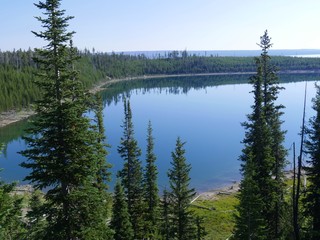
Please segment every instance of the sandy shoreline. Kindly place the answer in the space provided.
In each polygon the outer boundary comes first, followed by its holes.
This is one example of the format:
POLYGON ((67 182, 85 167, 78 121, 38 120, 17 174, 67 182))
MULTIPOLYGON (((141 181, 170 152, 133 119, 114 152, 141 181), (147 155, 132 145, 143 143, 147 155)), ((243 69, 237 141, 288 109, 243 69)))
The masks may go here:
POLYGON ((220 188, 214 189, 199 193, 191 202, 198 200, 216 200, 219 196, 224 195, 230 195, 234 194, 238 192, 240 188, 240 182, 233 182, 233 183, 220 188))

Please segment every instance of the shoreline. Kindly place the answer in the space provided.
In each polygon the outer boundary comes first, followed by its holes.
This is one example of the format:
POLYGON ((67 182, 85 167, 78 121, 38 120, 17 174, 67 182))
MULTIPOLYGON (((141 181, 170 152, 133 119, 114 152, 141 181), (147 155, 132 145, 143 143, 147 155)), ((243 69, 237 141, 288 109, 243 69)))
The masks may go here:
MULTIPOLYGON (((153 79, 157 78, 178 77, 208 76, 215 76, 238 75, 248 75, 255 74, 255 72, 224 72, 220 73, 212 73, 180 74, 170 74, 148 75, 138 76, 132 77, 128 77, 113 79, 107 76, 107 77, 96 84, 88 91, 94 94, 101 91, 106 89, 106 85, 107 86, 114 83, 135 80, 153 79)), ((10 124, 24 120, 34 115, 35 113, 34 111, 26 108, 21 109, 23 110, 11 110, 3 112, 0 112, 0 128, 10 125, 10 124)), ((316 73, 320 73, 320 71, 310 70, 292 70, 288 71, 279 71, 278 74, 295 74, 316 73)))
POLYGON ((197 193, 197 196, 190 202, 192 203, 197 200, 216 200, 219 196, 226 195, 231 195, 235 194, 239 191, 240 187, 240 181, 236 181, 230 184, 226 185, 225 185, 216 189, 209 190, 202 192, 197 193))
POLYGON ((26 119, 34 115, 35 113, 33 110, 23 109, 18 111, 16 110, 10 110, 5 112, 1 112, 0 115, 0 128, 4 127, 9 125, 26 119))
MULTIPOLYGON (((204 76, 227 75, 240 75, 253 74, 250 72, 232 72, 230 73, 211 73, 189 74, 172 74, 148 75, 132 77, 128 77, 112 79, 108 76, 104 79, 100 81, 91 88, 89 92, 94 94, 101 91, 105 90, 107 86, 114 83, 134 80, 149 79, 161 78, 172 77, 183 77, 200 76, 204 76)), ((0 112, 0 128, 4 127, 9 125, 26 119, 34 115, 35 113, 34 111, 26 108, 21 109, 23 110, 14 110, 14 109, 3 112, 0 112)))
MULTIPOLYGON (((190 205, 191 204, 198 200, 206 200, 213 201, 219 199, 219 197, 229 195, 234 195, 238 193, 240 189, 240 186, 241 180, 237 181, 234 181, 231 183, 223 185, 220 186, 211 190, 201 191, 197 191, 196 189, 196 196, 190 201, 190 205)), ((22 195, 26 193, 31 193, 35 190, 31 184, 19 184, 15 187, 14 194, 22 195)), ((293 170, 285 170, 284 173, 284 181, 289 180, 293 178, 293 170)), ((306 183, 306 176, 305 172, 302 172, 302 178, 305 185, 306 183)))

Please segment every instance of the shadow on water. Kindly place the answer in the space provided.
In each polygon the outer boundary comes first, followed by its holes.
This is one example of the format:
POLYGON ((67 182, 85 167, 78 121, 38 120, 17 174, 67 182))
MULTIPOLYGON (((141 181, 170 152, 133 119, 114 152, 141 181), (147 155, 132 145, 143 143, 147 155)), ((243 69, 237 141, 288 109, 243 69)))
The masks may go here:
POLYGON ((29 119, 25 119, 21 121, 10 124, 6 126, 0 128, 0 142, 5 145, 4 146, 2 151, 2 155, 3 153, 5 157, 6 156, 7 150, 7 145, 8 145, 14 141, 16 141, 20 139, 26 134, 25 131, 30 125, 30 117, 29 119))

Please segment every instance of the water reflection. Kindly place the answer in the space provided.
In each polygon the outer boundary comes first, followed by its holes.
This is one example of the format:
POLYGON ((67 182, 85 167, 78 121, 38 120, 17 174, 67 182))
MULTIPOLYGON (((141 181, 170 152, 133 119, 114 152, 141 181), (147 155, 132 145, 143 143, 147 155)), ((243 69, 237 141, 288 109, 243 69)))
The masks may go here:
MULTIPOLYGON (((191 177, 193 186, 201 191, 210 189, 240 178, 238 157, 241 152, 242 147, 240 143, 243 138, 244 130, 239 123, 246 121, 246 114, 251 112, 250 105, 252 105, 251 85, 247 84, 249 75, 235 75, 231 76, 211 76, 195 77, 161 78, 121 82, 109 85, 105 91, 101 92, 105 106, 103 111, 107 140, 111 146, 107 160, 113 164, 112 173, 115 180, 115 173, 122 167, 123 163, 116 150, 119 144, 122 133, 123 108, 122 97, 130 98, 136 137, 143 152, 141 160, 144 161, 146 142, 146 132, 148 121, 151 120, 154 129, 155 147, 159 172, 159 183, 163 188, 167 183, 166 171, 170 167, 171 153, 174 149, 176 137, 180 136, 186 143, 186 158, 192 165, 191 177)), ((285 147, 289 149, 294 140, 298 146, 303 99, 304 85, 303 80, 314 80, 319 78, 317 74, 301 75, 280 74, 280 79, 286 89, 279 95, 279 102, 285 106, 284 122, 283 129, 287 131, 285 147)), ((25 159, 16 152, 24 149, 26 144, 20 139, 29 122, 24 121, 0 129, 0 141, 7 143, 7 150, 0 157, 0 167, 5 169, 0 175, 7 181, 22 180, 27 173, 26 169, 19 168, 19 163, 25 159)), ((312 116, 311 99, 315 93, 312 81, 308 86, 308 117, 312 116)))

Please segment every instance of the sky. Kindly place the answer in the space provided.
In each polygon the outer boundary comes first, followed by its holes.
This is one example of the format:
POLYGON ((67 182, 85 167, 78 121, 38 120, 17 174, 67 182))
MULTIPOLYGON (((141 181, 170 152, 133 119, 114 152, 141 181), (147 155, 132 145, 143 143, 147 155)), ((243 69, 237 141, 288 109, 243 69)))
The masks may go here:
MULTIPOLYGON (((61 8, 66 10, 66 15, 76 17, 69 22, 69 29, 75 31, 74 39, 74 45, 81 49, 87 48, 105 52, 177 50, 257 50, 260 37, 267 28, 273 43, 273 49, 320 49, 320 0, 62 0, 61 8)), ((33 16, 43 16, 41 11, 33 5, 36 0, 0 0, 0 47, 1 51, 17 49, 40 48, 46 44, 35 36, 30 31, 41 31, 41 24, 33 16)))

